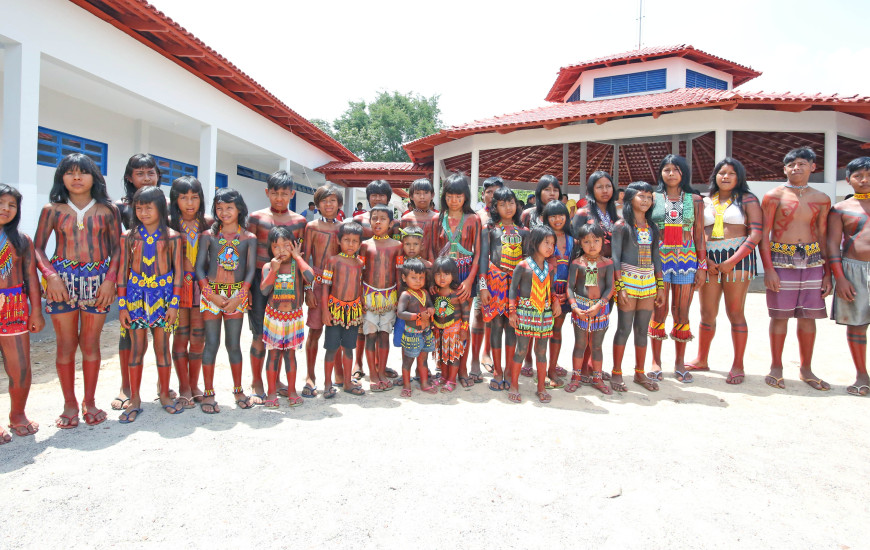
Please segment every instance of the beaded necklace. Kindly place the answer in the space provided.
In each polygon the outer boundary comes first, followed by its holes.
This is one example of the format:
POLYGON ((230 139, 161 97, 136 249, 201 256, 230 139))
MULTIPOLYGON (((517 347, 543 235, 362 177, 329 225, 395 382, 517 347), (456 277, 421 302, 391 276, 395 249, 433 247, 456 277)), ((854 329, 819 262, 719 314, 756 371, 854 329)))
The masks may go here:
POLYGON ((637 237, 636 237, 638 248, 638 267, 647 268, 651 266, 651 252, 652 238, 649 226, 641 228, 636 225, 635 226, 637 237))
POLYGON ((584 254, 582 258, 586 263, 586 269, 585 286, 589 287, 592 286, 598 286, 598 276, 599 272, 597 267, 598 259, 597 257, 593 259, 588 257, 584 254))
POLYGON ((442 318, 454 315, 455 309, 449 296, 437 296, 434 301, 435 317, 442 318))
POLYGON ((338 256, 345 258, 356 258, 356 255, 352 255, 346 254, 342 252, 339 252, 338 256))
POLYGON ((504 271, 512 273, 515 268, 522 259, 522 236, 514 224, 506 226, 500 221, 498 225, 502 230, 502 234, 500 239, 502 247, 501 252, 501 267, 504 271))
POLYGON ((861 194, 854 194, 853 197, 854 198, 858 200, 863 200, 870 199, 870 193, 865 193, 861 194))
POLYGON ((270 210, 273 214, 277 214, 280 215, 288 213, 289 209, 290 208, 287 208, 283 210, 278 210, 270 206, 270 210))
POLYGON ((332 224, 336 223, 336 218, 331 219, 331 220, 321 216, 320 221, 332 224))
POLYGON ((531 303, 539 312, 543 312, 549 304, 550 285, 549 274, 548 270, 543 269, 536 264, 532 256, 528 256, 525 260, 533 272, 532 285, 529 298, 531 303))
POLYGON ((388 235, 379 236, 374 234, 372 238, 375 240, 386 240, 392 238, 388 235))
POLYGON ((180 222, 180 228, 185 233, 187 244, 185 251, 186 256, 191 265, 195 267, 198 248, 198 241, 199 237, 198 228, 198 220, 193 220, 192 225, 182 219, 180 222))
POLYGON ((229 241, 222 232, 217 243, 221 246, 218 252, 218 265, 226 271, 235 271, 239 264, 239 257, 237 249, 240 243, 240 237, 241 231, 239 230, 233 238, 229 241))
POLYGON ((426 303, 426 297, 424 291, 418 290, 408 289, 409 294, 415 298, 420 302, 421 306, 425 307, 426 303))
POLYGON ((427 214, 432 211, 429 209, 425 209, 416 208, 416 206, 413 210, 414 212, 422 214, 427 214))
POLYGON ((603 211, 598 207, 597 203, 595 207, 598 213, 601 224, 607 232, 612 232, 612 221, 606 209, 603 211))
POLYGON ((445 215, 443 218, 442 225, 443 230, 449 241, 449 255, 454 258, 460 254, 467 256, 471 256, 471 252, 469 251, 459 242, 462 236, 462 230, 468 214, 463 213, 455 232, 451 231, 449 224, 449 215, 445 215))
POLYGON ((83 220, 84 220, 84 215, 97 203, 96 199, 92 198, 90 202, 82 209, 80 209, 74 204, 70 201, 67 202, 68 206, 76 213, 77 226, 78 230, 84 230, 85 228, 83 220))
POLYGON ((732 198, 730 197, 724 203, 720 203, 719 198, 719 192, 710 197, 711 202, 713 206, 715 214, 714 219, 714 223, 711 234, 711 238, 716 239, 720 239, 724 238, 724 213, 732 203, 732 198))
POLYGON ((157 270, 157 243, 161 237, 162 233, 159 225, 153 234, 149 234, 143 225, 139 225, 137 228, 139 235, 143 241, 142 256, 141 260, 144 265, 142 270, 142 274, 148 277, 155 275, 157 270))
POLYGON ((4 279, 8 278, 9 275, 13 266, 12 261, 12 256, 13 248, 9 242, 5 230, 0 229, 0 255, 0 276, 4 279))
POLYGON ((802 196, 803 192, 809 189, 809 185, 799 185, 801 186, 791 184, 789 183, 785 183, 784 186, 790 189, 795 190, 797 191, 799 199, 803 197, 802 196))

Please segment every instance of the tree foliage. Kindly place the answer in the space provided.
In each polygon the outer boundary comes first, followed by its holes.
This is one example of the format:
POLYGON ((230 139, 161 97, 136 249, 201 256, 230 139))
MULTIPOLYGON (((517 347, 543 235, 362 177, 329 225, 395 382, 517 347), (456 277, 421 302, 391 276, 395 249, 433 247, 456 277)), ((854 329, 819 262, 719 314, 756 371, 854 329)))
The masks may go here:
POLYGON ((403 94, 395 91, 391 92, 378 92, 376 99, 368 104, 364 101, 349 101, 347 110, 330 125, 327 121, 316 119, 310 121, 339 141, 355 154, 365 161, 396 162, 408 162, 409 159, 401 144, 438 132, 441 128, 440 111, 438 106, 439 96, 426 97, 412 93, 403 94))

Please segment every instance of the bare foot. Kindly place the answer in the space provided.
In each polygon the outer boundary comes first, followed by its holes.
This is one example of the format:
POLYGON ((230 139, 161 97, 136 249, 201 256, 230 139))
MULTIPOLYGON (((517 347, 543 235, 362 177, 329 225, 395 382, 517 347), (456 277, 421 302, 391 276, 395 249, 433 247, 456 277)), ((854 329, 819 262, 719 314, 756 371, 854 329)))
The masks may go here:
POLYGON ((5 431, 1 426, 0 429, 0 445, 2 445, 8 443, 12 441, 12 438, 10 434, 5 431))
POLYGON ((492 373, 493 371, 493 361, 490 354, 484 352, 480 356, 478 360, 480 366, 482 366, 487 372, 492 373))

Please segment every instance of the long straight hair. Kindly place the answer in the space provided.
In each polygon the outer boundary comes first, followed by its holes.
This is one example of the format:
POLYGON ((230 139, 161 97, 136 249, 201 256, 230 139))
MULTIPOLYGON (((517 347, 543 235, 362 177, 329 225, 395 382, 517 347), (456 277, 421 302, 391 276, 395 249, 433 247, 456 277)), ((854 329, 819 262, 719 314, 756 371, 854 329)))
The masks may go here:
POLYGON ((168 211, 165 194, 159 186, 147 186, 139 189, 133 194, 131 205, 132 211, 132 225, 127 237, 128 244, 132 244, 138 234, 138 228, 143 225, 141 221, 136 215, 134 207, 138 204, 152 204, 157 208, 159 216, 159 228, 163 234, 161 238, 168 238, 166 230, 168 226, 168 211))
POLYGON ((710 186, 709 193, 710 196, 719 192, 719 189, 716 177, 721 168, 727 165, 733 168, 737 176, 737 184, 732 193, 732 203, 737 205, 743 212, 743 196, 746 194, 752 195, 746 179, 746 172, 744 167, 740 161, 730 157, 726 157, 716 164, 711 173, 709 181, 710 186))
POLYGON ((601 219, 598 212, 597 203, 594 193, 595 184, 602 179, 607 179, 610 183, 612 189, 612 193, 611 197, 607 203, 605 209, 611 220, 614 224, 618 219, 618 215, 616 209, 616 200, 618 196, 618 190, 614 184, 612 176, 607 171, 596 171, 588 178, 586 190, 587 208, 589 215, 596 223, 601 224, 601 219))
POLYGON ((666 165, 671 164, 677 167, 681 173, 680 187, 683 192, 692 194, 695 193, 691 185, 691 173, 687 162, 685 158, 679 155, 669 154, 664 157, 660 163, 658 171, 658 187, 655 191, 662 193, 666 192, 662 175, 662 171, 666 165))
POLYGON ((151 155, 147 153, 139 153, 130 157, 126 166, 123 180, 125 192, 124 202, 132 205, 132 198, 137 190, 132 181, 132 174, 134 169, 143 168, 153 168, 157 175, 157 180, 156 185, 159 186, 162 173, 155 158, 151 155))
POLYGON ((109 197, 105 180, 100 170, 91 158, 81 153, 73 153, 64 157, 59 163, 56 169, 52 186, 49 197, 50 202, 57 203, 69 203, 69 192, 64 185, 63 177, 66 172, 77 167, 81 172, 91 175, 93 179, 93 184, 90 191, 91 197, 99 203, 112 207, 109 197))
MULTIPOLYGON (((242 195, 236 190, 229 188, 222 188, 217 190, 212 205, 212 214, 214 221, 211 229, 214 236, 219 236, 222 230, 222 224, 216 214, 216 206, 220 203, 234 203, 238 211, 238 215, 237 222, 239 226, 239 231, 244 230, 247 226, 248 209, 242 195)), ((320 191, 322 187, 317 190, 320 191)))
MULTIPOLYGON (((625 222, 630 228, 636 240, 637 232, 635 225, 635 221, 634 212, 632 204, 633 198, 640 192, 654 193, 655 189, 651 184, 641 181, 630 183, 625 192, 623 207, 623 218, 625 222)), ((658 238, 658 226, 652 221, 652 204, 645 214, 645 219, 650 230, 652 238, 655 242, 658 238)))
POLYGON ((441 211, 439 215, 439 225, 443 225, 443 221, 448 214, 448 209, 446 205, 446 194, 459 194, 464 195, 465 199, 462 209, 464 214, 472 214, 474 213, 470 203, 471 201, 471 193, 468 178, 463 174, 459 172, 455 172, 446 179, 441 195, 441 211))
POLYGON ((490 217, 489 226, 493 228, 496 224, 509 220, 502 220, 498 212, 497 206, 498 202, 504 202, 513 201, 515 205, 515 212, 513 217, 510 221, 518 228, 522 226, 521 219, 521 211, 514 191, 505 186, 495 190, 489 206, 490 217))
POLYGON ((537 184, 534 195, 535 197, 535 206, 537 215, 540 220, 543 212, 544 204, 542 204, 541 195, 542 191, 548 187, 555 186, 559 191, 559 195, 558 200, 561 200, 562 194, 562 190, 558 180, 554 175, 545 175, 540 178, 537 184))
POLYGON ((3 230, 6 234, 8 241, 13 247, 19 256, 23 255, 26 251, 26 243, 18 228, 21 217, 21 209, 22 195, 17 189, 6 184, 0 184, 0 197, 8 195, 14 198, 17 206, 16 213, 12 220, 2 227, 3 230))
POLYGON ((192 176, 181 176, 173 181, 170 191, 169 220, 169 226, 176 231, 182 231, 180 226, 182 218, 178 202, 178 197, 192 191, 198 194, 200 199, 200 204, 196 215, 199 233, 206 229, 205 210, 205 201, 202 186, 198 179, 192 176))

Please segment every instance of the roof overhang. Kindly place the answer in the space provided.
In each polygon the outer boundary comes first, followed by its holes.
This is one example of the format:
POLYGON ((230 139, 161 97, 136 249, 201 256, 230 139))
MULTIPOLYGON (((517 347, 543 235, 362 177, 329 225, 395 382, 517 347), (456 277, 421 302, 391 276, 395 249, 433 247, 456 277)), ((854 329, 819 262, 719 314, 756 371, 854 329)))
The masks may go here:
POLYGON ((314 169, 324 175, 327 180, 347 187, 364 187, 374 180, 386 180, 397 192, 410 186, 413 181, 422 178, 431 178, 432 172, 432 165, 423 165, 401 162, 332 162, 314 169))

